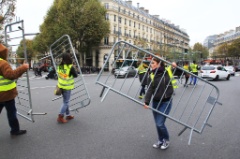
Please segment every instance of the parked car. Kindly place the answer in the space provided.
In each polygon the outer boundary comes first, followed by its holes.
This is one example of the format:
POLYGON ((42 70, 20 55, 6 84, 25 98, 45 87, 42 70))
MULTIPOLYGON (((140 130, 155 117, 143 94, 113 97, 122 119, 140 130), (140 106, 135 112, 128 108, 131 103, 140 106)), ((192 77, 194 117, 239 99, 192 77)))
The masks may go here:
POLYGON ((208 66, 203 66, 201 69, 200 74, 201 72, 201 77, 204 78, 213 80, 224 79, 229 80, 231 75, 230 74, 223 66, 217 66, 212 65, 208 66))
POLYGON ((226 66, 224 67, 231 75, 235 76, 235 68, 232 66, 226 66))
POLYGON ((137 71, 135 67, 131 66, 126 66, 124 67, 123 67, 119 69, 115 69, 114 76, 117 77, 127 77, 125 76, 129 77, 131 76, 134 77, 137 73, 137 71))
POLYGON ((240 71, 240 65, 236 65, 235 68, 235 72, 240 71))

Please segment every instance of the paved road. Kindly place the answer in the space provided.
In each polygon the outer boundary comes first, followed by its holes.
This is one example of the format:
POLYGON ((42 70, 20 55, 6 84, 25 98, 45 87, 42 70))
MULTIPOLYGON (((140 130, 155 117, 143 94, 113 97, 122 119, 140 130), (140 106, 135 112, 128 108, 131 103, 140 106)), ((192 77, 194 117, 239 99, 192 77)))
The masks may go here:
POLYGON ((240 76, 233 77, 228 81, 218 81, 212 82, 219 87, 221 93, 220 100, 224 106, 217 106, 210 119, 209 123, 213 125, 213 128, 206 128, 202 135, 195 133, 193 135, 191 146, 187 146, 189 131, 184 132, 182 136, 176 136, 182 127, 169 120, 166 122, 169 128, 171 139, 171 146, 165 151, 152 148, 152 144, 156 141, 157 136, 151 111, 145 110, 137 104, 130 101, 116 94, 112 93, 101 104, 99 96, 101 89, 100 85, 95 85, 96 75, 85 75, 85 79, 92 101, 88 107, 81 109, 79 113, 75 114, 75 119, 67 124, 58 124, 56 121, 57 115, 60 108, 61 101, 59 100, 52 102, 53 94, 53 89, 56 84, 56 80, 47 80, 40 78, 31 77, 31 82, 34 112, 47 112, 46 116, 35 116, 36 123, 32 123, 20 117, 21 127, 28 130, 27 134, 22 136, 12 138, 9 134, 9 129, 4 110, 0 116, 0 159, 153 159, 157 158, 180 159, 240 159, 240 131, 239 116, 240 110, 239 101, 240 84, 239 86, 240 76))

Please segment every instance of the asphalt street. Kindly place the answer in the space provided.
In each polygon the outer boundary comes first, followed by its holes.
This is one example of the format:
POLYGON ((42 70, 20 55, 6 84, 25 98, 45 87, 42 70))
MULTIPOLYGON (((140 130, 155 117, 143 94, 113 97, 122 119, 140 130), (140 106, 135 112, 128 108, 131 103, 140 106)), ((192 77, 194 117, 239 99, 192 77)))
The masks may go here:
POLYGON ((107 97, 104 102, 101 102, 100 94, 102 87, 95 84, 97 75, 83 75, 91 98, 91 104, 85 108, 80 109, 78 113, 73 112, 75 119, 65 124, 58 124, 56 120, 62 100, 50 101, 55 97, 53 93, 57 80, 47 80, 43 77, 35 77, 32 73, 30 78, 34 113, 46 112, 48 115, 36 115, 34 124, 21 117, 19 119, 21 128, 26 130, 28 134, 12 138, 9 134, 9 129, 5 109, 0 116, 0 159, 153 159, 157 158, 168 159, 240 159, 240 129, 239 118, 240 108, 239 104, 240 84, 240 76, 231 77, 229 81, 222 80, 220 81, 212 81, 220 90, 220 97, 219 101, 223 103, 222 107, 218 104, 210 118, 209 122, 213 127, 206 127, 202 134, 193 133, 191 145, 188 145, 189 129, 180 136, 176 135, 181 131, 183 127, 168 119, 166 123, 169 130, 171 143, 169 148, 165 150, 156 149, 152 148, 152 144, 157 141, 157 135, 151 111, 145 109, 141 106, 115 93, 110 93, 107 97))

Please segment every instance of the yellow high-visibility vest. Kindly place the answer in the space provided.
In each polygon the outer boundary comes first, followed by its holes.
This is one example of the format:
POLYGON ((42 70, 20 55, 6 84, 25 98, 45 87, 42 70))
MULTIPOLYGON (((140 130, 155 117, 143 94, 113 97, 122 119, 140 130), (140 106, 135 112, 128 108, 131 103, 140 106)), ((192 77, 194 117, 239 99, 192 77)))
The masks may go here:
POLYGON ((140 64, 138 68, 138 73, 140 74, 148 72, 147 71, 146 67, 145 69, 143 62, 142 64, 140 64))
MULTIPOLYGON (((14 89, 16 86, 16 82, 13 80, 6 79, 2 76, 0 74, 0 92, 8 91, 14 89)), ((0 60, 3 60, 1 57, 0 60)))
MULTIPOLYGON (((174 89, 178 88, 177 82, 176 78, 175 80, 173 74, 171 70, 171 66, 169 66, 166 68, 166 72, 167 71, 171 81, 171 83, 174 89)), ((154 77, 154 73, 152 73, 151 72, 150 77, 153 83, 154 81, 153 82, 154 77)))
POLYGON ((73 76, 69 76, 71 69, 72 65, 65 65, 64 63, 63 68, 60 68, 59 65, 57 70, 58 74, 58 87, 66 90, 72 90, 74 87, 74 80, 73 76))
POLYGON ((192 64, 191 67, 192 72, 198 72, 197 67, 199 65, 195 64, 192 64))
POLYGON ((176 78, 175 80, 172 72, 171 67, 172 66, 168 66, 166 69, 170 78, 171 82, 172 85, 174 89, 178 88, 177 82, 176 78))

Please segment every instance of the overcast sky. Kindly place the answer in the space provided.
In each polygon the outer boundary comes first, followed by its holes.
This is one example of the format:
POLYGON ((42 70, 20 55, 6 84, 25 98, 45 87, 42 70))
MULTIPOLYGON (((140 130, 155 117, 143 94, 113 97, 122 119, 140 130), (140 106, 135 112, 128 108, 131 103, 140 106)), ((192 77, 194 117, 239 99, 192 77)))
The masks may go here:
MULTIPOLYGON (((132 0, 133 5, 137 7, 137 3, 140 3, 140 7, 145 7, 143 8, 148 9, 150 14, 155 15, 160 15, 160 19, 166 19, 186 30, 190 38, 190 43, 191 47, 194 43, 198 42, 202 43, 207 36, 215 34, 219 34, 229 30, 234 29, 238 26, 240 26, 240 13, 239 15, 240 0, 132 0)), ((54 0, 17 0, 17 7, 16 16, 17 16, 24 20, 25 30, 26 33, 34 33, 39 32, 39 27, 43 22, 44 16, 46 15, 47 11, 52 4, 54 0)))

